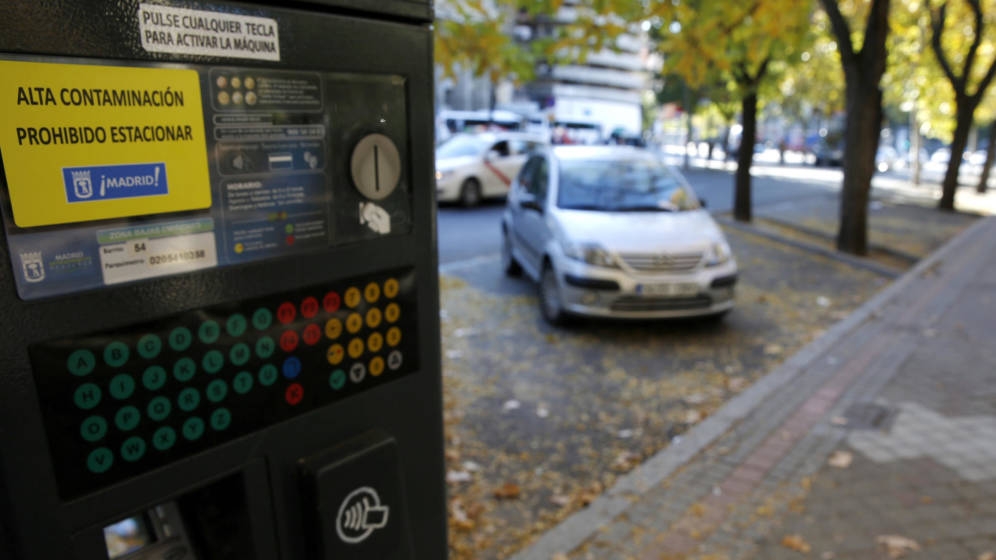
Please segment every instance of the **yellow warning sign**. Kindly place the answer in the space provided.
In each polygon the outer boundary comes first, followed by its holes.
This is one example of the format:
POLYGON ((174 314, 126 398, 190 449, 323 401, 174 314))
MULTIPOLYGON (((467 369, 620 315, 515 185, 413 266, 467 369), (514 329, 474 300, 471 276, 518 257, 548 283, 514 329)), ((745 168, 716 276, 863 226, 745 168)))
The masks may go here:
POLYGON ((210 208, 211 198, 200 86, 197 71, 181 69, 121 67, 0 60, 0 75, 5 76, 0 89, 0 146, 15 223, 22 228, 210 208))

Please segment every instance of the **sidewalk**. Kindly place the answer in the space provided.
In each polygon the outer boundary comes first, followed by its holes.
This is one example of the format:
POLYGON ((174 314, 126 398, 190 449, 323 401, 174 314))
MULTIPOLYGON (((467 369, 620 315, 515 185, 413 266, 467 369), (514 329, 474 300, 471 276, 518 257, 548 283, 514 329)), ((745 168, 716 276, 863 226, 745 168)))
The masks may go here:
POLYGON ((979 221, 726 406, 619 481, 588 508, 572 516, 515 556, 516 560, 606 559, 677 560, 887 559, 990 560, 996 552, 996 343, 996 217, 979 221))

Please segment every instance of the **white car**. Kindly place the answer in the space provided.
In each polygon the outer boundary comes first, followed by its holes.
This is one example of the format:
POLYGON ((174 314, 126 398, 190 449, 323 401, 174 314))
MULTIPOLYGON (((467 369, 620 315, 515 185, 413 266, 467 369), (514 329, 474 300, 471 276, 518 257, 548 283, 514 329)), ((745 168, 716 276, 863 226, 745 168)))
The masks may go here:
POLYGON ((478 134, 457 134, 436 148, 436 171, 437 201, 442 202, 457 202, 467 207, 476 206, 483 198, 506 197, 510 185, 531 152, 547 143, 545 137, 537 134, 518 132, 490 132, 478 134))
POLYGON ((539 284, 540 310, 547 321, 556 325, 571 314, 638 319, 707 316, 721 317, 733 308, 738 269, 723 233, 680 173, 663 163, 660 154, 625 146, 583 147, 559 146, 540 150, 528 159, 511 189, 502 222, 502 266, 508 275, 524 273, 539 284))

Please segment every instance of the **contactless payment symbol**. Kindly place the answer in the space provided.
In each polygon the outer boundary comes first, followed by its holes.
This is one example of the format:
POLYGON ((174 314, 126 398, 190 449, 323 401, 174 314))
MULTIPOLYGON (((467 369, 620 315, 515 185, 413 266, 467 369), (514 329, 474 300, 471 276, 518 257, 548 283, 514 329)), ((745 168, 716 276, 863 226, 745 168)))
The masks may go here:
POLYGON ((339 509, 336 520, 336 533, 342 541, 349 544, 357 544, 363 542, 376 530, 386 526, 389 518, 389 506, 382 505, 378 494, 374 488, 364 486, 352 491, 343 501, 339 509))

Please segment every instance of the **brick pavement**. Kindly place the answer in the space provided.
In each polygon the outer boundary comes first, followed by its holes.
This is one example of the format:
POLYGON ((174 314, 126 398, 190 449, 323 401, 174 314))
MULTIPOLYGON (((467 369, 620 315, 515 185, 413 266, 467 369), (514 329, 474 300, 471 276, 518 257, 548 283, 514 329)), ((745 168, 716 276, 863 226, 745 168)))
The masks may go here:
POLYGON ((856 560, 890 558, 884 536, 903 537, 890 542, 911 547, 902 557, 947 560, 976 560, 996 550, 996 343, 996 218, 979 222, 929 258, 849 320, 786 363, 740 402, 733 402, 689 434, 691 448, 669 447, 607 493, 590 511, 580 513, 516 556, 517 560, 545 560, 562 553, 571 559, 714 560, 815 558, 856 560), (833 453, 853 460, 847 468, 831 467, 826 461, 833 453))

